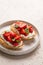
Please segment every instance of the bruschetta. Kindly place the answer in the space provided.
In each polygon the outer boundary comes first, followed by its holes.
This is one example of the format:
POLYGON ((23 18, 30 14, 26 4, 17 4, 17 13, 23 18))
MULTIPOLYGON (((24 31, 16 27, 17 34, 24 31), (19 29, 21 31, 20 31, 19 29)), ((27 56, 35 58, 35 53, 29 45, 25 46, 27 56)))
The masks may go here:
POLYGON ((35 32, 32 26, 27 24, 28 23, 18 21, 16 22, 15 22, 10 26, 11 30, 11 31, 15 32, 21 36, 23 40, 24 39, 25 40, 34 38, 35 36, 35 32))
POLYGON ((8 49, 21 49, 24 45, 22 39, 21 41, 21 36, 11 31, 5 31, 1 34, 0 35, 0 44, 4 47, 8 49))

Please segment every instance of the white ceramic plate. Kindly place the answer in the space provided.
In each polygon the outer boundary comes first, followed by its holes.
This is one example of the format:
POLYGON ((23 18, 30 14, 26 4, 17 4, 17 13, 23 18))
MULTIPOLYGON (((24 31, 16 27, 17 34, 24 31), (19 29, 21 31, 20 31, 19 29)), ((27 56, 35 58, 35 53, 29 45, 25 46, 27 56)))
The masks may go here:
MULTIPOLYGON (((0 45, 0 50, 4 52, 5 53, 12 55, 20 55, 29 53, 33 51, 39 44, 38 41, 39 43, 39 33, 36 27, 28 22, 25 23, 29 23, 27 24, 32 25, 36 33, 36 34, 35 38, 31 40, 25 41, 24 42, 25 45, 24 46, 21 50, 10 50, 6 48, 4 48, 4 47, 0 45)), ((9 21, 0 25, 0 33, 5 30, 10 28, 8 27, 13 23, 17 21, 21 21, 21 20, 12 20, 14 21, 9 21)), ((24 21, 22 21, 22 22, 26 22, 24 21)))

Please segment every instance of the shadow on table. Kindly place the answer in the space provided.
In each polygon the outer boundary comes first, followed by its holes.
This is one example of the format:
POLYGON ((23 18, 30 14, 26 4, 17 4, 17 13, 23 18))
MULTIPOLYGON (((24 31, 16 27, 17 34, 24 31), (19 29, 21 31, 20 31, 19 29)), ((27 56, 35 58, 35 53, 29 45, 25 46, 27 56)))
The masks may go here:
POLYGON ((0 51, 0 56, 5 57, 3 58, 14 59, 18 59, 16 60, 20 59, 27 58, 31 56, 35 55, 39 52, 36 52, 39 50, 40 46, 40 41, 39 44, 37 48, 35 50, 28 54, 16 56, 14 54, 14 56, 6 54, 0 51))

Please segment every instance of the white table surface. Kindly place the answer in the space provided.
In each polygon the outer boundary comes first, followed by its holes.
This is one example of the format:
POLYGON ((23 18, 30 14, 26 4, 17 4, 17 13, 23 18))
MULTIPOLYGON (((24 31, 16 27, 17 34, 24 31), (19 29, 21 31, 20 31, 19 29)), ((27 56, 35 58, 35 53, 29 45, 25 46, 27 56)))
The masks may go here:
POLYGON ((43 0, 0 0, 0 24, 9 20, 18 20, 16 19, 28 21, 35 25, 39 31, 40 35, 40 44, 36 50, 29 54, 21 56, 10 56, 5 54, 0 51, 0 65, 43 65, 43 0))

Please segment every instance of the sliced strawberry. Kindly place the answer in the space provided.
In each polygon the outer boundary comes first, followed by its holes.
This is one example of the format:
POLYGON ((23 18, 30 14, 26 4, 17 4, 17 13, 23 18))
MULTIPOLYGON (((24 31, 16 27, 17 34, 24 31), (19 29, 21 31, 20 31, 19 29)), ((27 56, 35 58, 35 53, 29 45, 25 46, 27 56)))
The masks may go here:
POLYGON ((28 26, 26 24, 22 24, 20 27, 20 28, 24 29, 28 26))
POLYGON ((10 32, 10 36, 11 38, 16 36, 16 33, 10 32))
POLYGON ((20 34, 22 34, 26 36, 27 36, 27 34, 24 29, 21 29, 20 34))
POLYGON ((19 27, 16 29, 19 31, 22 29, 19 27))
POLYGON ((4 39, 6 39, 7 41, 7 36, 6 38, 4 34, 3 35, 4 39))
POLYGON ((2 35, 5 37, 9 36, 10 34, 10 32, 6 32, 2 35))
POLYGON ((29 30, 30 34, 31 33, 33 32, 33 28, 30 27, 29 30))
POLYGON ((25 30, 23 29, 21 29, 20 34, 25 34, 25 30))
POLYGON ((29 34, 25 33, 24 35, 27 36, 29 34))
POLYGON ((7 41, 12 42, 11 38, 10 37, 9 35, 7 38, 7 41))
POLYGON ((19 40, 21 37, 17 35, 15 38, 17 40, 19 40))
POLYGON ((18 43, 13 43, 14 46, 18 46, 18 43))

